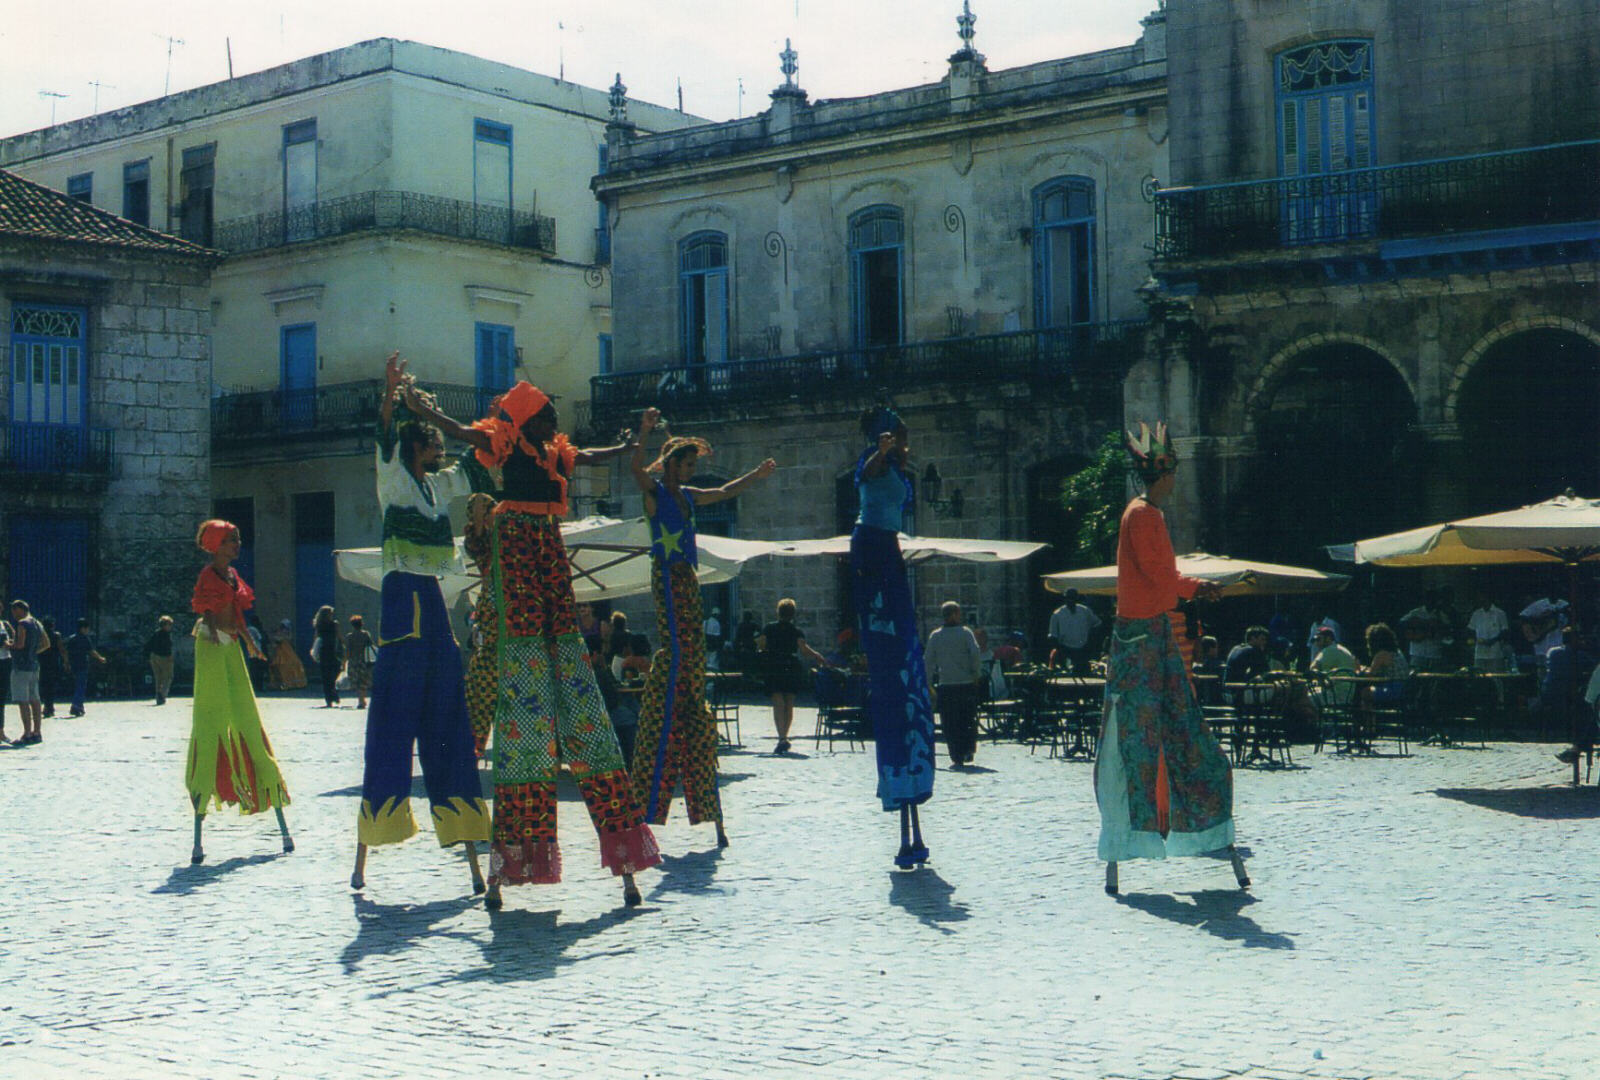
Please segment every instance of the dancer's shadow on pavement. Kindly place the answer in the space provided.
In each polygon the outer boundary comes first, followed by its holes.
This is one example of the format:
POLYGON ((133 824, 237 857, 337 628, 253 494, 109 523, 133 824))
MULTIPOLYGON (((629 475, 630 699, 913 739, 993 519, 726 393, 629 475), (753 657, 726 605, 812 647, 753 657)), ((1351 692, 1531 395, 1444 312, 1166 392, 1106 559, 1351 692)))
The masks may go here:
POLYGON ((236 870, 276 860, 286 853, 280 852, 231 858, 215 863, 192 864, 173 868, 166 883, 152 890, 152 894, 165 894, 188 895, 236 870))
POLYGON ((358 932, 340 953, 340 964, 348 975, 369 957, 396 954, 411 948, 419 939, 431 939, 441 936, 472 939, 476 936, 468 932, 435 929, 437 924, 481 903, 474 898, 465 897, 419 904, 379 904, 353 892, 352 897, 358 932))
POLYGON ((653 900, 665 894, 678 893, 696 895, 720 894, 727 891, 716 886, 714 882, 715 875, 722 858, 722 851, 718 849, 693 852, 682 856, 663 856, 659 869, 660 873, 650 891, 649 895, 653 900))
POLYGON ((1267 931, 1242 911, 1247 906, 1258 902, 1257 898, 1237 889, 1210 889, 1175 896, 1164 894, 1126 894, 1116 897, 1119 903, 1172 922, 1197 927, 1224 940, 1237 941, 1249 948, 1295 949, 1292 937, 1267 931))
POLYGON ((1506 789, 1441 788, 1434 791, 1437 796, 1492 810, 1533 818, 1549 820, 1583 820, 1600 818, 1600 787, 1586 787, 1574 788, 1568 784, 1558 786, 1506 789))
POLYGON ((923 924, 944 934, 954 934, 955 930, 946 924, 963 922, 970 918, 968 906, 953 899, 954 887, 946 881, 931 867, 924 866, 911 872, 897 871, 891 873, 890 902, 916 917, 923 924))

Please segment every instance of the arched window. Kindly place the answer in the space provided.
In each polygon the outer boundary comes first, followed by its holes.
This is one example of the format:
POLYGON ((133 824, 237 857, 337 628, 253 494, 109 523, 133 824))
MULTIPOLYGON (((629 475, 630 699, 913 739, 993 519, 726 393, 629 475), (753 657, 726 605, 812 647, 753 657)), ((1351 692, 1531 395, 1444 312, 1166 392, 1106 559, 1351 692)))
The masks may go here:
POLYGON ((1035 299, 1034 325, 1036 329, 1063 328, 1094 322, 1094 281, 1096 201, 1094 181, 1081 175, 1053 178, 1033 191, 1033 244, 1035 299))
MULTIPOLYGON (((1313 44, 1280 53, 1275 62, 1279 174, 1284 177, 1311 177, 1364 169, 1376 164, 1375 113, 1373 102, 1372 43, 1365 40, 1337 40, 1313 44)), ((1285 192, 1283 231, 1286 242, 1327 242, 1368 233, 1376 219, 1376 195, 1366 177, 1334 177, 1291 185, 1285 192)))
POLYGON ((852 292, 852 321, 854 341, 859 346, 895 345, 903 341, 903 270, 904 236, 903 214, 899 208, 887 205, 875 205, 859 211, 849 218, 849 242, 852 292))
POLYGON ((702 231, 691 234, 680 243, 679 254, 680 282, 680 328, 683 356, 685 364, 718 363, 728 361, 729 319, 728 310, 727 237, 721 232, 702 231))

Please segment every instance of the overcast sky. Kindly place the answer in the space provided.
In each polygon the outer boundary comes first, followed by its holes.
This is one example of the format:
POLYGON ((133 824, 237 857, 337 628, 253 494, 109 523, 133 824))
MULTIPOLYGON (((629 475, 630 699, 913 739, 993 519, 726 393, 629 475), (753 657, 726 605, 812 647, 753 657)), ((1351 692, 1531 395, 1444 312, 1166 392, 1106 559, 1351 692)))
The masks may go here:
MULTIPOLYGON (((765 109, 768 92, 781 81, 777 54, 790 36, 799 55, 799 82, 814 98, 851 96, 938 80, 958 42, 955 22, 960 0, 456 0, 74 0, 0 0, 0 49, 0 136, 49 125, 87 115, 107 110, 160 97, 169 78, 173 92, 226 79, 229 41, 238 76, 367 39, 388 36, 448 48, 550 74, 605 88, 618 70, 635 98, 673 106, 681 78, 686 111, 717 120, 765 109)), ((1139 19, 1157 6, 1156 0, 975 0, 977 44, 992 70, 1132 43, 1140 33, 1139 19)))

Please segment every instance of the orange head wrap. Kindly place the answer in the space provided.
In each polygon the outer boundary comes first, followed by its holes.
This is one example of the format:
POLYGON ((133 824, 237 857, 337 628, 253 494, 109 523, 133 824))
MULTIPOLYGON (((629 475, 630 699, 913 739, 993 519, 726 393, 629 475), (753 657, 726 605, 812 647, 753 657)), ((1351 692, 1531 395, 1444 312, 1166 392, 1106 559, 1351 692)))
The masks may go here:
POLYGON ((550 403, 550 397, 526 381, 519 380, 513 387, 492 401, 486 417, 473 423, 471 427, 487 434, 491 442, 489 450, 478 450, 476 456, 483 465, 490 468, 502 466, 520 441, 527 453, 535 453, 522 439, 522 427, 528 420, 542 412, 550 403))
POLYGON ((199 528, 196 539, 197 546, 203 551, 214 554, 228 537, 238 531, 235 525, 227 521, 218 519, 204 521, 199 528))

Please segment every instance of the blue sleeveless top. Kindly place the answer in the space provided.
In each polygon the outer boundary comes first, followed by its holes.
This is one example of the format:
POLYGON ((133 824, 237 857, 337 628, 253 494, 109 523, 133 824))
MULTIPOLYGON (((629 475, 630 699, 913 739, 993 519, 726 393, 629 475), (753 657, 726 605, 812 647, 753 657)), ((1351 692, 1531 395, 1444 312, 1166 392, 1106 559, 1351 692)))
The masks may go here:
POLYGON ((680 489, 680 493, 690 506, 686 516, 677 497, 667 489, 662 481, 655 479, 653 494, 657 511, 648 518, 652 540, 651 557, 660 561, 664 567, 669 567, 675 562, 684 562, 693 567, 698 567, 698 558, 692 497, 687 490, 680 489))
POLYGON ((875 478, 862 477, 857 484, 859 507, 857 523, 898 533, 903 524, 903 507, 906 500, 906 483, 899 472, 891 467, 875 478))

